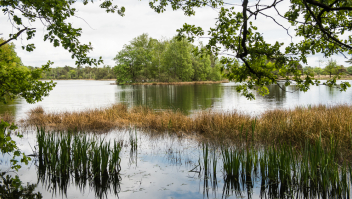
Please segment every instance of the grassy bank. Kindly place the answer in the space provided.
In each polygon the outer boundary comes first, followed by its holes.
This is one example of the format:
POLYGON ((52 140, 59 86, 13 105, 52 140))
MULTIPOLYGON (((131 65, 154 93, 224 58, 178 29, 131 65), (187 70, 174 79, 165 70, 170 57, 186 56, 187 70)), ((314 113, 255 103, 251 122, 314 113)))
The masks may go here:
POLYGON ((34 125, 43 126, 58 130, 76 129, 79 131, 106 131, 116 128, 123 128, 134 126, 141 129, 150 130, 158 133, 173 132, 180 136, 195 134, 200 137, 212 140, 236 142, 239 143, 257 143, 273 145, 283 142, 290 143, 296 147, 300 147, 307 141, 313 144, 321 137, 323 146, 329 143, 332 138, 337 141, 337 149, 347 158, 352 159, 352 105, 342 105, 330 106, 322 105, 307 107, 299 107, 289 110, 282 110, 282 109, 267 111, 256 118, 237 112, 220 113, 208 112, 202 112, 191 118, 179 112, 166 111, 158 112, 152 110, 141 106, 128 109, 126 105, 122 104, 115 104, 108 108, 94 109, 78 112, 47 113, 40 107, 31 110, 28 114, 28 118, 21 122, 26 125, 34 125))

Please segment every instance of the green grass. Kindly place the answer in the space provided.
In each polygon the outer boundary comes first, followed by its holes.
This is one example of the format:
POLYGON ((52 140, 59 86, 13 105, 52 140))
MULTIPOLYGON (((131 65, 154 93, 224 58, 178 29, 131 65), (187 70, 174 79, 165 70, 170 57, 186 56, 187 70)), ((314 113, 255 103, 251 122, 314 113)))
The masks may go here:
POLYGON ((281 144, 276 147, 260 147, 256 148, 249 146, 233 148, 225 147, 221 149, 222 155, 224 179, 225 185, 223 194, 230 194, 231 191, 235 191, 235 194, 241 195, 244 187, 250 190, 255 179, 261 179, 261 195, 270 195, 270 197, 279 198, 285 197, 304 198, 320 197, 325 198, 336 196, 343 198, 349 198, 352 175, 352 167, 346 163, 339 165, 336 158, 338 141, 332 137, 329 146, 322 147, 321 136, 314 145, 306 141, 300 150, 293 149, 291 144, 281 144))
POLYGON ((120 154, 122 147, 122 143, 115 141, 111 142, 107 142, 103 139, 99 139, 95 136, 91 136, 84 134, 70 132, 66 133, 49 133, 42 129, 38 129, 37 133, 38 151, 39 149, 38 158, 39 165, 38 172, 38 180, 45 184, 49 184, 55 191, 58 186, 60 191, 61 191, 65 194, 70 183, 70 179, 74 179, 75 183, 80 187, 85 187, 88 180, 90 186, 96 190, 97 197, 102 197, 111 186, 116 194, 119 192, 119 184, 120 178, 119 173, 121 169, 120 162, 121 161, 120 154))

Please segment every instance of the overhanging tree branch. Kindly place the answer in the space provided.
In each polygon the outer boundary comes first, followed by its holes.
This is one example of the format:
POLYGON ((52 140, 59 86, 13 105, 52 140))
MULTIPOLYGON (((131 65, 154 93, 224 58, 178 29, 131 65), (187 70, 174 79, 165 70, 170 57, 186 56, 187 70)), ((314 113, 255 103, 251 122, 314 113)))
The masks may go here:
POLYGON ((11 38, 1 43, 0 42, 0 47, 8 43, 12 40, 18 39, 16 38, 22 33, 28 29, 26 26, 25 28, 19 31, 18 33, 14 34, 15 35, 11 38))

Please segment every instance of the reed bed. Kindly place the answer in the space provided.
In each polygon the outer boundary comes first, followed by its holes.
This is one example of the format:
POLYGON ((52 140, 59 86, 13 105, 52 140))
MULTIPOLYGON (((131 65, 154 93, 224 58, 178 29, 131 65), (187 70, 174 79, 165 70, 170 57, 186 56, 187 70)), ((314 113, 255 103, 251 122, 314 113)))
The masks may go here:
POLYGON ((314 144, 321 134, 323 148, 329 142, 332 136, 338 143, 337 148, 345 158, 352 159, 352 106, 347 104, 331 106, 323 105, 301 107, 297 107, 293 109, 282 109, 266 111, 261 115, 257 117, 253 117, 236 111, 224 113, 205 111, 191 117, 185 115, 180 112, 166 111, 158 112, 142 106, 139 106, 128 109, 125 104, 115 104, 110 107, 76 112, 48 113, 44 112, 41 108, 34 109, 29 112, 26 120, 22 121, 24 124, 50 127, 56 130, 76 129, 79 131, 106 131, 116 128, 129 128, 132 126, 142 129, 160 133, 173 132, 180 136, 185 135, 196 135, 200 137, 208 138, 209 140, 226 141, 241 143, 259 143, 273 145, 283 142, 290 143, 296 147, 301 147, 307 140, 309 144, 314 144))
POLYGON ((221 147, 225 186, 222 194, 227 195, 234 192, 237 196, 241 197, 246 188, 248 193, 251 193, 256 179, 261 180, 261 189, 260 193, 261 197, 278 198, 350 198, 351 191, 352 169, 351 165, 344 164, 338 165, 335 160, 337 152, 336 149, 336 140, 332 137, 329 145, 326 150, 322 146, 322 141, 320 136, 314 146, 306 142, 302 151, 297 151, 288 144, 281 144, 275 147, 254 148, 254 147, 235 148, 221 147))
POLYGON ((90 187, 95 189, 96 196, 102 198, 107 190, 112 188, 116 195, 119 191, 119 187, 120 177, 119 173, 121 169, 120 164, 121 159, 120 154, 122 146, 120 142, 115 141, 111 143, 95 137, 89 137, 88 135, 68 132, 69 133, 48 133, 43 130, 44 129, 38 130, 37 134, 38 152, 38 180, 56 190, 58 188, 65 196, 69 184, 74 180, 77 186, 84 188, 88 180, 90 187))
POLYGON ((2 120, 9 123, 14 123, 15 119, 13 115, 8 112, 4 112, 6 113, 0 114, 0 121, 2 120))

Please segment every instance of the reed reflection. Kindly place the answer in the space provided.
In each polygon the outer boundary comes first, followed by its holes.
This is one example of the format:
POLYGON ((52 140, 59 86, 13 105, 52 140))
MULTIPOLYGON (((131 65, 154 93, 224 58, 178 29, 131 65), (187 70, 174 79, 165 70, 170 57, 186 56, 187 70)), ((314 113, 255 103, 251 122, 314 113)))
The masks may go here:
POLYGON ((87 187, 94 190, 97 198, 107 198, 107 193, 112 193, 118 196, 120 189, 120 183, 121 179, 120 172, 121 169, 120 164, 121 159, 120 155, 122 143, 115 141, 113 143, 107 142, 102 139, 98 139, 94 136, 84 135, 76 133, 48 133, 43 130, 38 130, 37 137, 38 146, 37 163, 37 177, 39 182, 46 186, 47 190, 56 196, 58 194, 67 197, 67 192, 68 188, 73 181, 82 193, 87 187))

